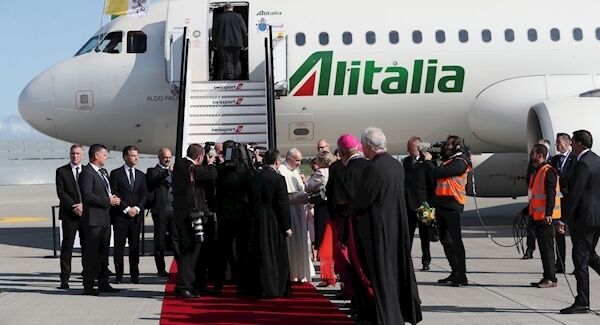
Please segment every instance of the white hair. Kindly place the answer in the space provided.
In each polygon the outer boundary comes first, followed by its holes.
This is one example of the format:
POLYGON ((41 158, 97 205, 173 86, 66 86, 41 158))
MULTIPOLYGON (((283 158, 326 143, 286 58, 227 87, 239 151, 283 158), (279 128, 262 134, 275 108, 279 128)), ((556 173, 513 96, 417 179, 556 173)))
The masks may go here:
POLYGON ((375 151, 387 151, 386 144, 386 136, 380 128, 373 127, 369 127, 364 130, 361 136, 361 142, 372 150, 375 151))
POLYGON ((287 160, 293 157, 295 158, 295 156, 300 154, 301 155, 300 151, 296 148, 292 148, 288 150, 286 156, 286 160, 287 160))

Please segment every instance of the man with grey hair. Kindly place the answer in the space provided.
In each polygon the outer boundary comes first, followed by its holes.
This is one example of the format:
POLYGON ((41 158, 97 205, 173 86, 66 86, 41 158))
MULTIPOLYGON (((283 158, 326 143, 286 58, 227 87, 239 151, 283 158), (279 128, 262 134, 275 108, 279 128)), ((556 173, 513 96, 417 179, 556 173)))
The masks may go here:
POLYGON ((422 319, 419 298, 410 251, 410 238, 404 191, 404 170, 402 164, 386 152, 386 136, 380 128, 368 128, 362 134, 361 141, 365 155, 371 162, 363 173, 358 191, 350 204, 351 215, 360 222, 361 226, 357 234, 357 245, 364 260, 360 263, 368 279, 364 284, 372 288, 373 298, 366 314, 369 322, 380 324, 402 324, 406 322, 415 324, 422 319))
POLYGON ((307 200, 307 196, 302 178, 298 170, 302 160, 302 153, 296 148, 291 148, 287 153, 285 163, 279 166, 278 170, 281 175, 285 177, 290 206, 291 229, 295 235, 287 238, 288 254, 290 265, 290 277, 293 282, 308 282, 311 278, 311 266, 309 257, 308 240, 308 231, 306 217, 306 213, 304 205, 307 200))

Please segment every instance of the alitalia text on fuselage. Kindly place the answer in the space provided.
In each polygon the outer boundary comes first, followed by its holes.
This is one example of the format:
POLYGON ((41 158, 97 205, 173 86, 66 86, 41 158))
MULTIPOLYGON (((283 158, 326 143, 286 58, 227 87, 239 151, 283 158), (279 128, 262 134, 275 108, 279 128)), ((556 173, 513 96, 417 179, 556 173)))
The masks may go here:
POLYGON ((416 59, 412 62, 412 66, 401 66, 395 62, 390 66, 385 66, 374 60, 366 60, 334 61, 334 51, 320 51, 312 54, 303 62, 290 78, 290 89, 293 96, 355 95, 359 94, 370 95, 383 94, 432 93, 436 92, 447 93, 462 93, 465 77, 465 69, 458 65, 444 65, 436 59, 416 59))

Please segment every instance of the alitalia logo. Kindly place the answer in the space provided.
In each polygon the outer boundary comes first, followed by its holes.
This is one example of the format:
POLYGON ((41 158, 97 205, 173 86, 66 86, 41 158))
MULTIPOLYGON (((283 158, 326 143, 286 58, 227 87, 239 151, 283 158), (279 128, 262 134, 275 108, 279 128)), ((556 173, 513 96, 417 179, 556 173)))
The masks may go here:
POLYGON ((405 67, 397 65, 391 66, 380 66, 375 60, 357 61, 333 61, 333 51, 320 51, 312 54, 307 59, 290 78, 290 89, 293 96, 356 95, 360 93, 367 95, 383 94, 430 93, 438 92, 447 93, 453 93, 462 92, 464 83, 465 71, 463 67, 456 65, 438 65, 438 59, 417 59, 409 66, 405 67))

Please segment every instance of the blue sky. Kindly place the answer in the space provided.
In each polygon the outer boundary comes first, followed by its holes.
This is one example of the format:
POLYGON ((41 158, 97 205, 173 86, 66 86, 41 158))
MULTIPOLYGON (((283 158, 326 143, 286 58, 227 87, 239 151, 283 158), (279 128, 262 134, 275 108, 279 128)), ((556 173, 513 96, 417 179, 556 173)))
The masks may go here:
POLYGON ((100 28, 102 18, 102 24, 107 23, 110 18, 103 14, 104 0, 39 0, 27 1, 17 0, 13 1, 0 0, 0 30, 2 30, 2 45, 0 52, 0 72, 2 76, 0 80, 0 138, 9 138, 15 133, 23 135, 28 126, 19 118, 18 109, 18 98, 22 89, 38 74, 53 65, 70 57, 100 28))

